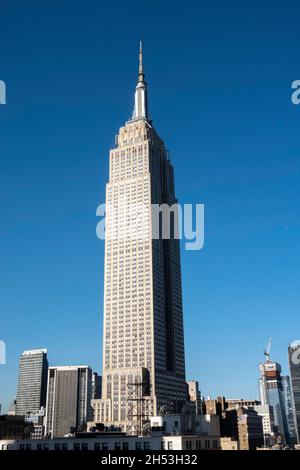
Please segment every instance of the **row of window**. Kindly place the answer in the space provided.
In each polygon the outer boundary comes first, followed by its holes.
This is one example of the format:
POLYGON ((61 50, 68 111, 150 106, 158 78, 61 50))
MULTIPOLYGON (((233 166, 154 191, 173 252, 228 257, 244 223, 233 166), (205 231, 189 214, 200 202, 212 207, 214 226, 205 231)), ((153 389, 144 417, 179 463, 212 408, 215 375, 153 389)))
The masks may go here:
MULTIPOLYGON (((212 446, 211 448, 211 443, 209 440, 205 440, 204 443, 204 449, 217 449, 218 447, 217 439, 212 441, 212 446)), ((192 447, 193 442, 191 440, 187 440, 185 444, 186 450, 192 450, 193 446, 192 447)), ((202 449, 202 441, 200 440, 196 440, 196 449, 202 449)))
MULTIPOLYGON (((78 442, 66 442, 62 443, 54 443, 54 447, 51 446, 51 449, 58 451, 63 450, 79 450, 83 451, 92 450, 91 445, 89 448, 89 443, 87 442, 82 443, 78 442)), ((37 443, 35 446, 30 443, 29 443, 19 445, 19 450, 24 451, 24 450, 29 451, 31 450, 44 451, 50 450, 50 446, 49 443, 37 443)), ((108 442, 95 442, 92 449, 98 451, 103 450, 109 450, 110 447, 108 442)), ((135 442, 135 450, 150 450, 150 441, 143 442, 135 442)), ((129 450, 129 442, 115 442, 114 447, 113 445, 114 450, 129 450)), ((1 450, 7 450, 3 449, 3 445, 1 450)), ((6 447, 8 450, 9 446, 6 447)))

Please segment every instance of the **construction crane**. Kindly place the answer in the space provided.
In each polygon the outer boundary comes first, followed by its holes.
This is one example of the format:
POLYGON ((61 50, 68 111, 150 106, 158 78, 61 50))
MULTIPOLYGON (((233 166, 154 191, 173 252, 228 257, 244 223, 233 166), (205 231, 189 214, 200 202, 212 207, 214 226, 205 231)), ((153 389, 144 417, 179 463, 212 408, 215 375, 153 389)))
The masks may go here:
POLYGON ((266 362, 270 362, 270 353, 272 341, 272 337, 270 337, 268 342, 264 350, 264 354, 265 356, 266 362))

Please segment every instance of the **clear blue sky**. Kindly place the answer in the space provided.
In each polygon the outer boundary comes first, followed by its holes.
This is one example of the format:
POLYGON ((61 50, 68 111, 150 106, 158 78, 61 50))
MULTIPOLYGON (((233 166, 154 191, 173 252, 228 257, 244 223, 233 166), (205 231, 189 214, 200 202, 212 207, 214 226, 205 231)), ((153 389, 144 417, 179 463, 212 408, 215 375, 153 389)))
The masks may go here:
POLYGON ((7 106, 0 106, 0 196, 1 206, 0 249, 0 286, 1 338, 7 342, 7 366, 0 366, 0 402, 6 405, 15 396, 19 355, 25 349, 48 347, 50 364, 71 364, 86 363, 101 371, 103 268, 103 244, 95 235, 97 204, 104 202, 105 184, 108 178, 108 153, 119 127, 131 115, 136 78, 138 41, 143 38, 146 75, 149 87, 150 110, 155 126, 170 150, 175 169, 177 196, 182 203, 205 203, 206 217, 205 248, 200 252, 182 251, 182 261, 187 375, 191 379, 198 379, 204 394, 246 397, 257 397, 258 364, 269 336, 273 337, 272 358, 281 363, 286 371, 287 343, 300 337, 300 252, 299 248, 300 166, 300 106, 291 105, 291 81, 300 78, 299 1, 194 1, 190 2, 153 0, 136 1, 56 0, 32 1, 0 0, 0 79, 7 83, 7 106))

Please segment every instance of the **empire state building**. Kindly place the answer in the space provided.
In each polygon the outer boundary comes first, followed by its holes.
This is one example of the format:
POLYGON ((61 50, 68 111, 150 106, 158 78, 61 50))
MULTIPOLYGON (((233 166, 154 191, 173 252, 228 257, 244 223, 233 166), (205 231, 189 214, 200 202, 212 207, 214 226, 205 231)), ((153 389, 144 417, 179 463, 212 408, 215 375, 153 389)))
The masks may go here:
POLYGON ((102 399, 97 401, 95 415, 97 421, 120 427, 127 432, 141 432, 149 419, 164 410, 175 413, 180 411, 186 399, 185 365, 180 256, 179 241, 171 234, 170 238, 152 236, 154 223, 152 204, 172 206, 176 202, 173 169, 163 142, 154 128, 148 113, 147 85, 144 76, 142 48, 140 43, 138 80, 136 85, 133 116, 119 130, 116 140, 116 147, 110 150, 109 163, 109 181, 106 187, 106 223, 105 246, 103 356, 102 399), (138 224, 132 207, 143 207, 143 221, 139 228, 143 236, 133 236, 132 227, 138 224))

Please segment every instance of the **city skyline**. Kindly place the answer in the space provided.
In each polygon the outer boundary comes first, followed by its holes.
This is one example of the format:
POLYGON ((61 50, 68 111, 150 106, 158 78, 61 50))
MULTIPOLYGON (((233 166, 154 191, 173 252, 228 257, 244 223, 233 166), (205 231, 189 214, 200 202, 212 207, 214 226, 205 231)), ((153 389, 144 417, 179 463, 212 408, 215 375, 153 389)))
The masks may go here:
MULTIPOLYGON (((242 45, 251 53, 247 63, 242 56, 242 48, 233 48, 232 56, 213 55, 222 37, 217 35, 207 52, 200 46, 213 39, 206 28, 204 33, 185 30, 187 36, 180 45, 169 25, 170 39, 153 38, 149 29, 143 33, 149 76, 152 116, 165 141, 171 145, 171 157, 176 169, 177 194, 181 201, 206 203, 206 246, 198 254, 182 251, 183 295, 185 324, 187 379, 197 380, 204 394, 257 398, 258 363, 263 359, 263 346, 270 335, 274 338, 272 357, 287 372, 287 346, 299 337, 297 282, 299 270, 297 243, 300 228, 297 219, 299 172, 298 146, 296 140, 300 109, 290 103, 290 87, 298 72, 295 65, 280 71, 287 50, 297 57, 292 28, 275 60, 268 62, 275 75, 266 72, 256 44, 250 46, 247 36, 242 36, 242 45), (260 76, 247 73, 260 67, 260 76), (224 361, 232 366, 225 371, 224 361), (227 80, 225 93, 222 80, 227 80), (223 70, 218 77, 218 66, 223 70), (176 63, 179 54, 181 66, 176 63)), ((124 45, 115 40, 106 49, 94 45, 89 59, 85 59, 85 72, 79 71, 77 59, 71 53, 73 45, 64 35, 60 25, 56 25, 59 33, 54 45, 62 39, 65 49, 58 58, 60 73, 53 85, 55 57, 44 63, 47 73, 39 75, 34 56, 42 51, 37 47, 24 55, 31 60, 25 76, 26 93, 22 93, 25 84, 14 78, 16 67, 4 50, 4 68, 8 89, 6 109, 0 108, 1 154, 5 156, 2 191, 8 196, 4 212, 1 247, 2 254, 1 284, 4 290, 0 305, 4 318, 2 338, 7 344, 7 365, 0 366, 1 389, 9 384, 0 401, 7 406, 16 393, 18 358, 23 349, 48 348, 50 365, 87 363, 96 371, 101 371, 99 347, 102 335, 99 326, 102 315, 102 275, 103 245, 95 236, 97 204, 104 201, 104 188, 108 173, 107 151, 118 126, 131 114, 131 91, 135 81, 136 44, 140 38, 137 32, 128 36, 124 45), (12 140, 17 125, 20 139, 12 140), (67 58, 69 70, 64 69, 63 61, 67 58)), ((273 47, 264 39, 261 19, 250 15, 250 21, 257 20, 259 37, 265 53, 272 53, 273 47)), ((96 44, 101 44, 101 34, 92 21, 88 45, 97 37, 96 44)), ((274 38, 280 7, 273 9, 270 28, 274 38)), ((229 36, 223 45, 228 54, 234 35, 229 36)), ((32 20, 25 15, 25 23, 17 26, 24 32, 32 20)), ((173 19, 179 21, 179 11, 176 3, 173 19)), ((21 49, 12 45, 17 56, 21 61, 21 49)), ((210 19, 210 8, 203 12, 203 18, 210 19)), ((43 42, 48 51, 54 51, 53 45, 43 42)), ((82 57, 87 43, 78 48, 82 57)), ((74 11, 75 24, 82 24, 74 11)), ((0 37, 8 38, 5 27, 0 37)), ((25 43, 30 50, 32 36, 25 43)), ((164 23, 159 23, 161 36, 164 23)))

